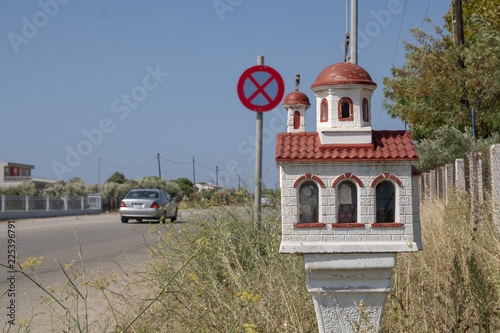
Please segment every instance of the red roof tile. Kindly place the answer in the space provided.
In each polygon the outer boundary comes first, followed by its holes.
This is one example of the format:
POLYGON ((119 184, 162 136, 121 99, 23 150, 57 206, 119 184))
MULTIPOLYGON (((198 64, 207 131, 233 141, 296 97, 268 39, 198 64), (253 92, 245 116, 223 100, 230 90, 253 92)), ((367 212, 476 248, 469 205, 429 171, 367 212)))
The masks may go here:
POLYGON ((282 133, 278 134, 276 140, 276 161, 341 161, 349 160, 356 161, 373 161, 396 160, 418 160, 418 157, 415 146, 408 131, 372 131, 372 144, 321 145, 318 132, 282 133))

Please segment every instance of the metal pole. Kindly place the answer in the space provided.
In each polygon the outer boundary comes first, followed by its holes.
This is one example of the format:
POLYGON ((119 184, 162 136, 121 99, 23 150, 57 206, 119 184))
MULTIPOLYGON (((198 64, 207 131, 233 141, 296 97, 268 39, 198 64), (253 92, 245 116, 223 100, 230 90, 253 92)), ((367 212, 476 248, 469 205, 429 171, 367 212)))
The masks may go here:
POLYGON ((473 107, 472 110, 472 123, 473 135, 474 143, 476 143, 476 139, 475 122, 475 111, 473 107))
POLYGON ((358 62, 357 56, 358 50, 358 0, 351 0, 351 31, 350 35, 351 53, 351 63, 357 64, 358 62))
MULTIPOLYGON (((255 172, 255 185, 254 196, 255 194, 254 203, 255 214, 254 216, 257 228, 260 228, 261 214, 261 192, 262 158, 262 144, 263 122, 263 112, 257 112, 256 123, 256 149, 255 172)), ((257 65, 264 65, 264 56, 258 56, 257 61, 257 65)))

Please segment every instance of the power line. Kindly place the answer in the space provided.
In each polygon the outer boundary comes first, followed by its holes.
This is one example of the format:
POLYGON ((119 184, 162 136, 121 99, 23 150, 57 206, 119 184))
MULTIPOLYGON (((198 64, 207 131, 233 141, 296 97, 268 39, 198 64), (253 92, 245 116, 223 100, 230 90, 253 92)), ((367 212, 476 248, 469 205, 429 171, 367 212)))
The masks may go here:
POLYGON ((425 11, 424 17, 422 21, 420 29, 422 29, 424 23, 426 19, 428 11, 431 1, 432 0, 429 0, 425 11))
POLYGON ((395 49, 393 59, 391 68, 392 66, 393 68, 395 60, 399 43, 400 37, 401 32, 404 19, 406 9, 407 1, 408 0, 405 0, 405 1, 402 18, 401 21, 398 34, 397 41, 395 49))
POLYGON ((213 170, 215 169, 207 167, 203 165, 197 161, 195 163, 200 166, 208 170, 214 171, 213 170))
POLYGON ((174 161, 167 159, 164 158, 160 156, 160 160, 161 159, 168 162, 176 164, 189 164, 193 163, 191 161, 187 162, 182 162, 174 161))
POLYGON ((155 157, 152 158, 146 162, 138 166, 132 167, 128 167, 118 166, 113 164, 106 161, 101 158, 100 161, 102 161, 107 164, 113 167, 121 169, 135 169, 140 168, 146 165, 155 159, 157 158, 155 157))

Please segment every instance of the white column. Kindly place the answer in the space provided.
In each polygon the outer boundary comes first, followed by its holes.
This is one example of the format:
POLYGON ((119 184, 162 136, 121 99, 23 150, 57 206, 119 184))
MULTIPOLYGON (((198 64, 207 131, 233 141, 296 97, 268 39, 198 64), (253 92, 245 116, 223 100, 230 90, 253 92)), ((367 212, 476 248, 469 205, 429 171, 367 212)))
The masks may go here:
POLYGON ((362 327, 369 331, 376 330, 380 327, 385 301, 391 290, 390 278, 392 269, 396 263, 396 253, 349 253, 339 254, 304 254, 304 264, 307 274, 307 288, 313 298, 320 333, 341 332, 354 332, 353 323, 360 323, 362 327), (364 316, 360 319, 360 314, 363 310, 364 316))
POLYGON ((29 197, 27 194, 25 197, 25 211, 28 212, 29 210, 29 197))
POLYGON ((6 195, 4 193, 1 197, 1 212, 5 212, 6 199, 6 195))

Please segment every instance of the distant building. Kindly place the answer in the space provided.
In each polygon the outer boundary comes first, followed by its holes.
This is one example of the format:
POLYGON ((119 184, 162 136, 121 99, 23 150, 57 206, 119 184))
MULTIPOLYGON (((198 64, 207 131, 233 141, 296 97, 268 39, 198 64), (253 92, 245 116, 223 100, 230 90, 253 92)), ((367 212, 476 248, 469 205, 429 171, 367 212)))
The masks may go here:
POLYGON ((6 162, 0 162, 0 171, 3 170, 0 174, 0 187, 6 187, 17 186, 27 181, 33 181, 35 184, 37 189, 43 189, 47 184, 54 183, 58 180, 54 179, 32 177, 32 171, 36 166, 32 165, 18 163, 6 162))
POLYGON ((207 190, 212 190, 217 191, 223 188, 224 187, 213 185, 210 183, 208 184, 203 182, 199 182, 199 183, 194 184, 198 191, 207 190))

